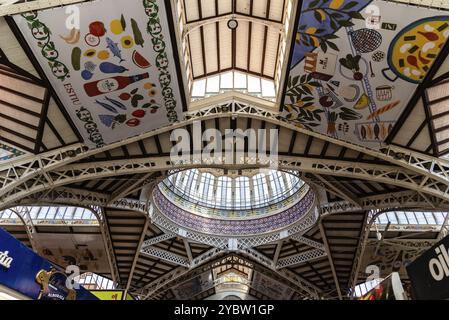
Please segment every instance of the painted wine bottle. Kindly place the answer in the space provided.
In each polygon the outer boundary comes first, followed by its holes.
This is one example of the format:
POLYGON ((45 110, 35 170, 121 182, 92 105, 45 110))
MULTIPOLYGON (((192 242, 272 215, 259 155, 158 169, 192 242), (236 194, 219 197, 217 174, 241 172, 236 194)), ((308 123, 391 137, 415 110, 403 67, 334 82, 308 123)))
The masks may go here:
POLYGON ((145 73, 138 75, 132 76, 126 77, 128 76, 117 76, 91 82, 84 85, 84 89, 88 96, 92 97, 112 92, 123 89, 131 84, 135 83, 144 79, 149 79, 149 73, 145 73))

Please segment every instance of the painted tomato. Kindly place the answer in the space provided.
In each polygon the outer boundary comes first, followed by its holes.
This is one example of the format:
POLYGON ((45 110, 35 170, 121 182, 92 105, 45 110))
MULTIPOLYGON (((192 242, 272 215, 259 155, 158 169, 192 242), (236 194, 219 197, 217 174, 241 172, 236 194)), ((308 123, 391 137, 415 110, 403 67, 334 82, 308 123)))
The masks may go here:
POLYGON ((106 34, 106 30, 104 26, 103 22, 97 21, 90 23, 89 28, 90 34, 95 35, 93 36, 101 37, 105 35, 106 34))
POLYGON ((129 127, 135 127, 139 125, 140 124, 140 120, 135 118, 131 118, 133 119, 129 119, 126 123, 129 127))
POLYGON ((135 110, 132 114, 134 117, 138 118, 142 118, 145 116, 146 112, 143 110, 135 110))
POLYGON ((122 93, 119 97, 120 99, 126 101, 130 99, 131 97, 131 95, 127 93, 122 93))

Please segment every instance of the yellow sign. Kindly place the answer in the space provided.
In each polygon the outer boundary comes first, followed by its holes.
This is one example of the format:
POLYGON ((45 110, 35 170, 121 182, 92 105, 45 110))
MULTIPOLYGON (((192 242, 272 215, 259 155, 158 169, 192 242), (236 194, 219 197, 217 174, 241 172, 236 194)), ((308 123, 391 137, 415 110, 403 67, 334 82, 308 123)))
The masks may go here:
MULTIPOLYGON (((95 291, 90 291, 91 293, 101 300, 123 300, 123 297, 124 291, 115 291, 99 290, 97 291, 93 290, 95 291)), ((134 299, 131 295, 127 294, 126 296, 126 300, 134 300, 134 299)))

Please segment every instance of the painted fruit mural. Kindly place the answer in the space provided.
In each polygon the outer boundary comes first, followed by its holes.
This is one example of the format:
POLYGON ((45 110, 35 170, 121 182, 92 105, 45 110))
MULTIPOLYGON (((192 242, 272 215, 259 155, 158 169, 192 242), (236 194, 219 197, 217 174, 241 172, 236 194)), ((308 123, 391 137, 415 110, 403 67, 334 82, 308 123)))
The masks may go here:
POLYGON ((282 108, 282 117, 298 126, 343 140, 377 149, 382 147, 420 82, 424 79, 449 36, 449 16, 440 11, 428 8, 407 6, 402 4, 376 0, 309 0, 302 3, 302 11, 296 32, 290 72, 282 108))
POLYGON ((86 144, 91 147, 98 147, 152 130, 180 120, 182 116, 182 103, 179 84, 173 58, 165 4, 160 0, 98 0, 92 2, 79 4, 80 16, 80 25, 67 30, 66 21, 68 17, 64 7, 16 15, 14 19, 30 47, 85 140, 86 144))

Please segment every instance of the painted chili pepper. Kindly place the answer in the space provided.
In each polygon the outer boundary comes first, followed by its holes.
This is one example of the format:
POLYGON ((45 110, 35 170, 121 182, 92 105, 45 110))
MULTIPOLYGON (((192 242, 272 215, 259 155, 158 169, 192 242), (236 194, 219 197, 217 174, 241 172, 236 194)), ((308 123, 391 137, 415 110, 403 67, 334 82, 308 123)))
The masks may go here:
POLYGON ((135 110, 132 114, 134 117, 138 118, 142 118, 145 116, 146 112, 143 110, 135 110))
POLYGON ((135 127, 139 125, 140 124, 140 120, 135 118, 131 118, 133 119, 129 119, 126 123, 129 127, 135 127))

